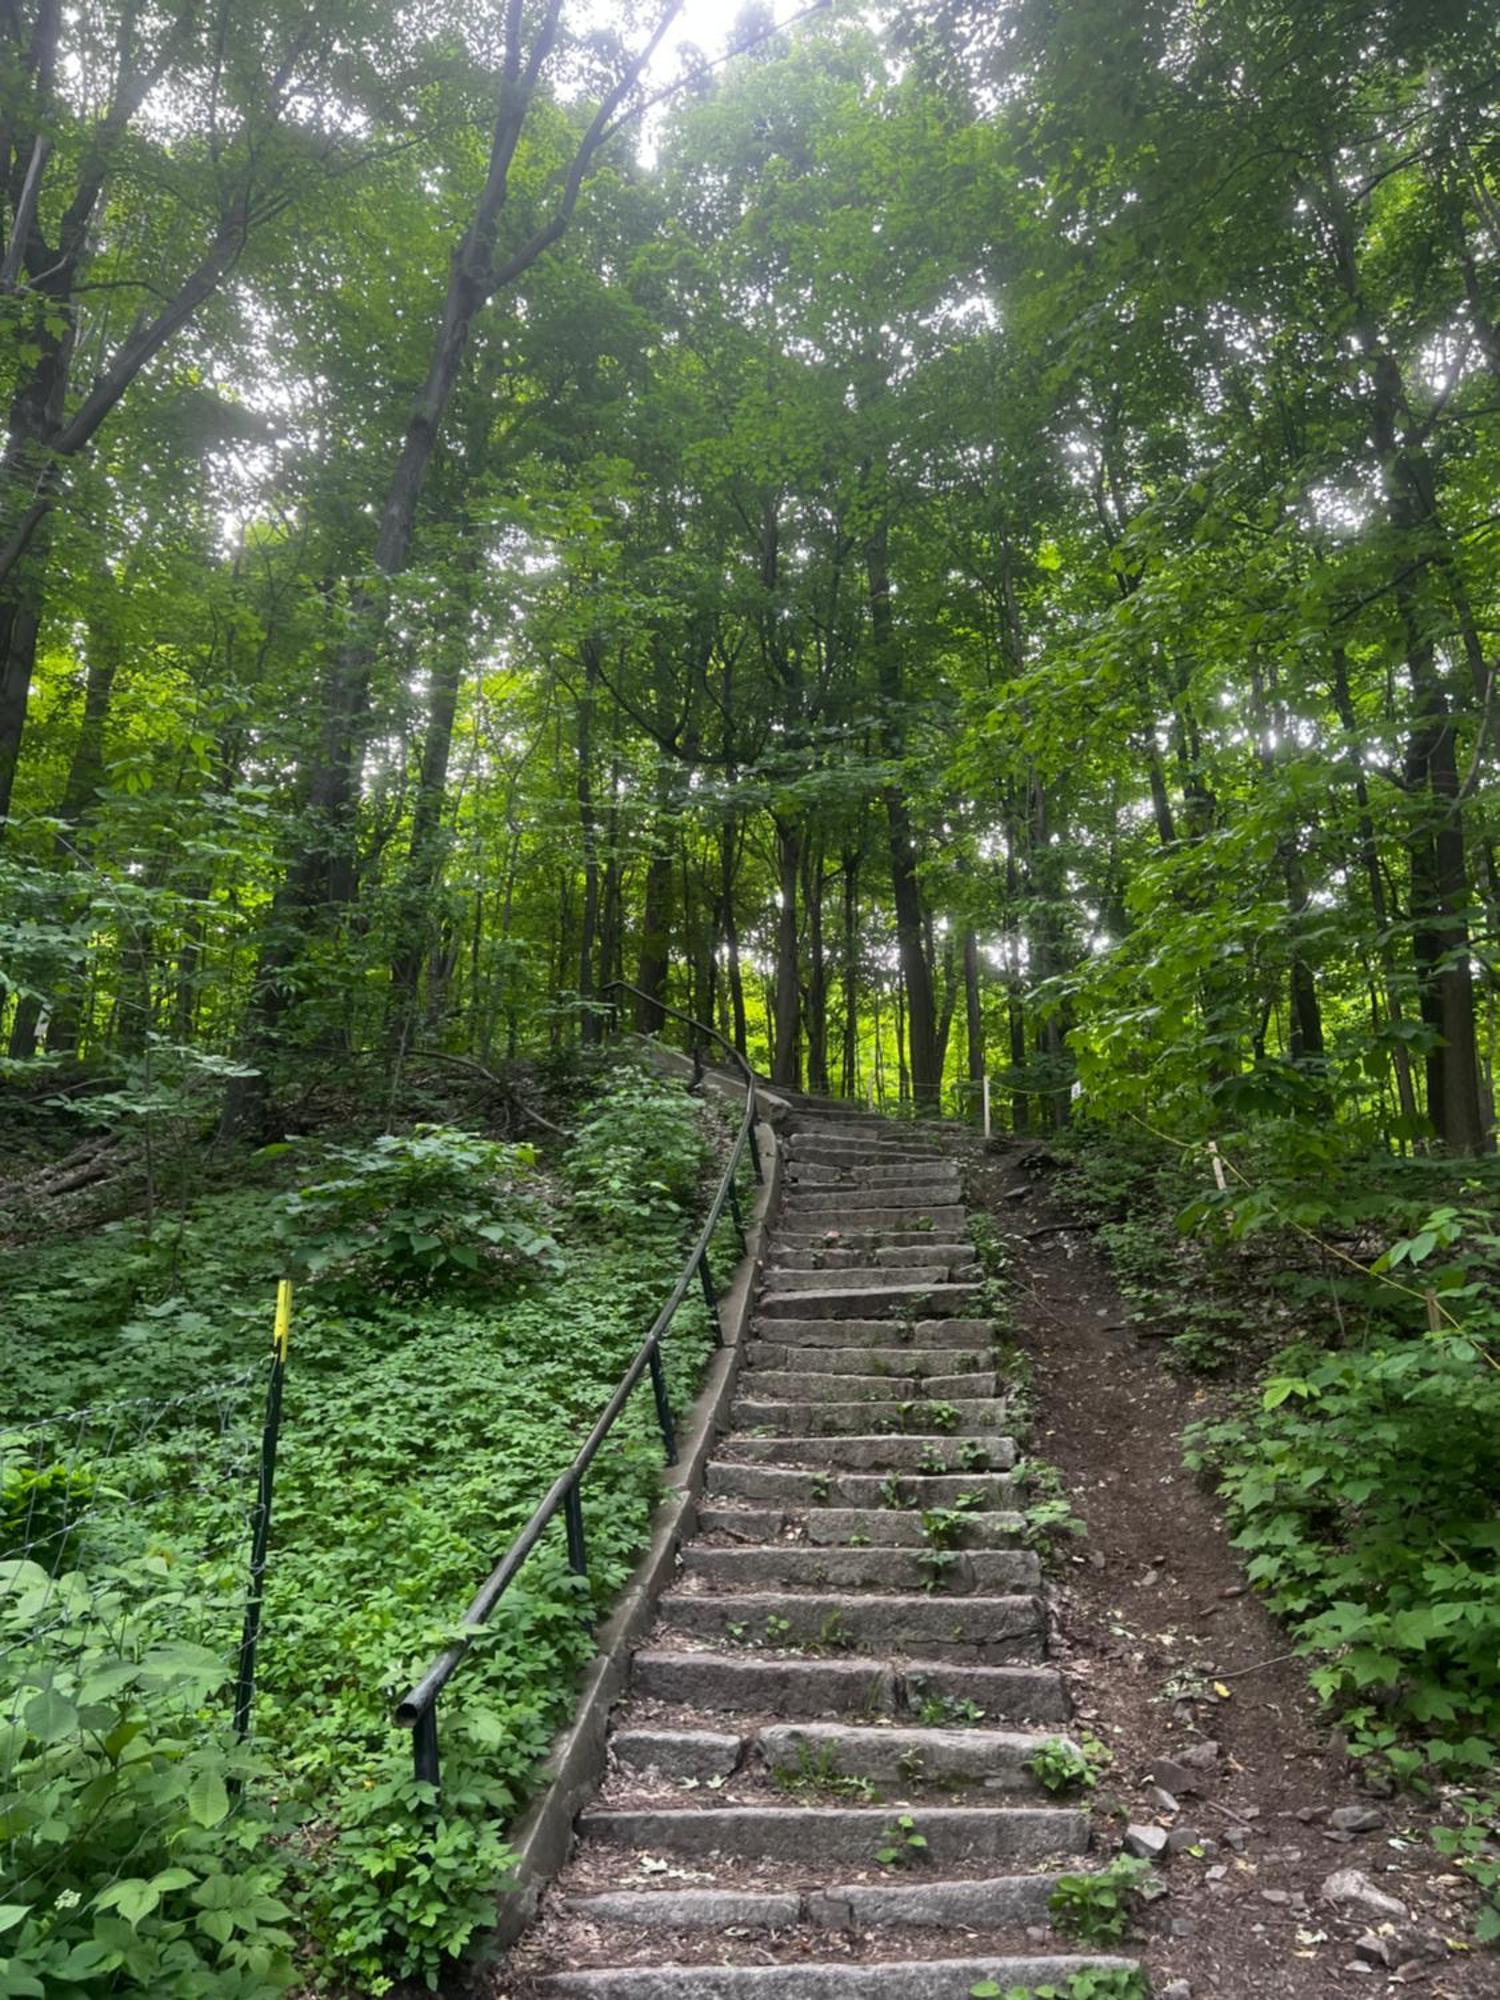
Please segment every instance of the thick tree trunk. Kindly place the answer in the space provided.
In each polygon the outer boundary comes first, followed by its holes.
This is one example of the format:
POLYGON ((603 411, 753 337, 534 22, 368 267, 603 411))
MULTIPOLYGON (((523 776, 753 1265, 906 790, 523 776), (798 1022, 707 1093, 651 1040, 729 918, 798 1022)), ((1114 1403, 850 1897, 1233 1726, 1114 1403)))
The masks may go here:
POLYGON ((674 870, 669 830, 664 810, 659 810, 654 835, 654 845, 647 867, 635 984, 643 995, 634 1002, 634 1025, 639 1034, 659 1033, 666 1022, 664 1010, 669 972, 674 870))

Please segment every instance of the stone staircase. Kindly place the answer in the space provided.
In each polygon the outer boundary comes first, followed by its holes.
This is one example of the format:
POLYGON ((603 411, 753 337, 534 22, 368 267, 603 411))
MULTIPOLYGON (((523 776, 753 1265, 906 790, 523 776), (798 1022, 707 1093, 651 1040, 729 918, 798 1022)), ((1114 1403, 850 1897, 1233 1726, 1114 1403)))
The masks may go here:
POLYGON ((1027 1768, 1036 1747, 1065 1728, 1069 1699, 1047 1656, 1047 1617, 1038 1557, 1024 1545, 1014 1494, 1015 1449, 955 1163, 937 1138, 841 1107, 800 1102, 788 1126, 786 1185, 730 1425, 709 1468, 699 1524, 613 1726, 608 1783, 578 1824, 578 1847, 501 1985, 515 1996, 717 2000, 964 2000, 973 1991, 1065 1983, 1074 1971, 1129 1962, 1069 1953, 1048 1930, 1047 1899, 1059 1873, 1086 1867, 1087 1815, 1048 1799, 1027 1768))

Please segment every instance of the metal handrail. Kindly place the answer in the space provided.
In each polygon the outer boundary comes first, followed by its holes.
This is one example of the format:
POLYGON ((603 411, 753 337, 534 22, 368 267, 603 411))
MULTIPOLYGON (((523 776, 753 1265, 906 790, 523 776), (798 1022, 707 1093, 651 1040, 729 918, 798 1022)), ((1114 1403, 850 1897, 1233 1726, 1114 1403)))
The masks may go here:
POLYGON ((632 994, 691 1029, 695 1087, 702 1077, 702 1037, 721 1044, 742 1073, 746 1088, 745 1112, 707 1216, 673 1290, 574 1460, 550 1489, 466 1609, 456 1637, 394 1709, 395 1723, 412 1730, 415 1779, 438 1788, 440 1777, 437 1719, 437 1699, 468 1649, 473 1632, 481 1629, 558 1512, 564 1513, 570 1568, 587 1578, 587 1558, 580 1482, 644 1373, 649 1369, 668 1466, 676 1462, 676 1444, 660 1346, 697 1273, 717 1344, 722 1338, 717 1292, 709 1260, 709 1244, 727 1204, 744 1250, 747 1241, 734 1178, 747 1145, 757 1183, 764 1177, 755 1128, 759 1078, 739 1051, 715 1030, 620 979, 607 984, 603 993, 632 994))

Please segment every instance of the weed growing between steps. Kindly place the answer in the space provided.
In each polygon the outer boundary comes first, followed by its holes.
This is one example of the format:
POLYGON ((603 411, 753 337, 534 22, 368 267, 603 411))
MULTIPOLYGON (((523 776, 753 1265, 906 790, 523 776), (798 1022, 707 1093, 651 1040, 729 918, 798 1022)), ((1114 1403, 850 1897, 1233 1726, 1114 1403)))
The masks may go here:
POLYGON ((1026 1767, 1046 1792, 1053 1796, 1092 1791, 1113 1760, 1111 1751, 1094 1736, 1085 1733, 1075 1742, 1065 1738, 1048 1738, 1027 1761, 1026 1767))
POLYGON ((1149 2000, 1149 1988, 1144 1975, 1137 1968, 1086 1968, 1072 1975, 1065 1986, 1050 1984, 1040 1987, 1010 1987, 1003 1990, 995 1980, 982 1980, 969 1987, 971 2000, 1149 2000))
POLYGON ((1098 1870, 1061 1876, 1047 1903, 1055 1928, 1076 1941, 1090 1946, 1117 1943, 1127 1935, 1136 1906, 1166 1892, 1166 1885, 1156 1874, 1150 1862, 1122 1853, 1098 1870))
POLYGON ((1308 1658, 1313 1684, 1347 1733, 1352 1752, 1430 1796, 1444 1797, 1461 1823, 1442 1836, 1489 1900, 1478 1921, 1480 1938, 1500 1941, 1500 1804, 1480 1781, 1494 1770, 1500 1731, 1500 1538, 1493 1498, 1500 1485, 1500 1175, 1497 1163, 1340 1157, 1334 1140, 1270 1130, 1250 1142, 1223 1142, 1241 1173, 1219 1192, 1207 1162, 1080 1133, 1069 1149, 1069 1195, 1095 1218, 1139 1325, 1166 1336, 1173 1366, 1227 1377, 1223 1411, 1190 1432, 1188 1462, 1214 1481, 1252 1579, 1308 1658))
MULTIPOLYGON (((547 1170, 526 1150, 440 1127, 332 1147, 301 1145, 252 1162, 246 1187, 204 1199, 149 1241, 127 1226, 17 1255, 11 1300, 24 1367, 12 1399, 34 1414, 104 1392, 151 1394, 239 1367, 263 1353, 275 1280, 293 1257, 299 1284, 277 1485, 253 1752, 241 1765, 220 1732, 244 1586, 239 1532, 212 1576, 186 1558, 203 1540, 195 1511, 216 1499, 154 1476, 148 1458, 173 1460, 170 1427, 108 1465, 114 1500, 93 1509, 66 1552, 71 1567, 48 1601, 76 1595, 78 1632, 64 1660, 49 1622, 29 1610, 27 1570, 10 1562, 0 1600, 6 1682, 53 1690, 24 1704, 22 1736, 5 1751, 4 1788, 12 1797, 1 1986, 16 1993, 79 1989, 252 2000, 291 1983, 290 1932, 305 1933, 320 1977, 378 1996, 398 1977, 430 1983, 489 1919, 509 1859, 503 1841, 594 1648, 592 1623, 629 1575, 660 1487, 661 1452, 648 1393, 636 1398, 584 1488, 592 1603, 569 1572, 559 1533, 546 1540, 460 1669, 441 1711, 444 1789, 438 1808, 410 1776, 410 1739, 390 1725, 391 1701, 428 1662, 483 1577, 582 1439, 677 1274, 716 1131, 711 1113, 647 1071, 613 1063, 595 1078, 572 1146, 547 1170), (171 1652, 181 1608, 191 1612, 198 1650, 171 1652), (237 1811, 223 1800, 233 1778, 245 1781, 237 1811)), ((32 1535, 57 1486, 35 1436, 14 1427, 4 1437, 4 1522, 32 1535)), ((704 1313, 689 1305, 666 1346, 673 1403, 683 1410, 711 1345, 704 1313)), ((722 1272, 736 1256, 727 1226, 717 1249, 722 1272)), ((11 1531, 0 1557, 25 1554, 11 1531)), ((69 1479, 94 1478, 76 1458, 69 1479)))

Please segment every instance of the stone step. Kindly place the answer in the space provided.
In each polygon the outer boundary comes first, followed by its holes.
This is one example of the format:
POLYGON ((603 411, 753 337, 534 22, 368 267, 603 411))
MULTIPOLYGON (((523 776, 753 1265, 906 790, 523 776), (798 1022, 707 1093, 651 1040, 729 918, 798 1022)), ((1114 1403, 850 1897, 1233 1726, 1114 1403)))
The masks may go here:
POLYGON ((930 1479, 953 1475, 972 1484, 974 1474, 1009 1471, 1017 1461, 1014 1437, 998 1432, 988 1436, 966 1437, 958 1441, 890 1433, 872 1433, 834 1437, 738 1436, 722 1439, 718 1451, 723 1462, 794 1469, 811 1466, 835 1475, 844 1472, 896 1472, 911 1479, 911 1505, 930 1479))
POLYGON ((764 1274, 762 1295, 828 1290, 833 1283, 846 1290, 884 1289, 894 1286, 918 1286, 936 1281, 965 1282, 983 1278, 982 1267, 970 1259, 964 1259, 953 1269, 946 1261, 890 1266, 853 1265, 849 1267, 802 1269, 779 1266, 770 1267, 764 1274))
POLYGON ((775 1258, 784 1249, 798 1250, 810 1248, 863 1250, 868 1253, 887 1250, 894 1254, 902 1248, 920 1248, 941 1241, 970 1242, 967 1222, 956 1228, 953 1234, 929 1228, 886 1227, 871 1229, 858 1226, 830 1227, 811 1222, 796 1226, 779 1222, 769 1238, 769 1254, 775 1258))
POLYGON ((1025 1990, 1066 1985, 1075 1974, 1090 1970, 1130 1969, 1135 1960, 1097 1955, 966 1956, 881 1962, 795 1963, 727 1966, 681 1965, 607 1967, 550 1974, 537 1979, 529 1990, 540 2000, 967 2000, 976 1987, 1025 1990))
POLYGON ((876 1783, 939 1787, 976 1785, 992 1790, 1035 1792, 1040 1788, 1028 1764, 1045 1742, 1063 1740, 1035 1731, 909 1725, 899 1728, 816 1722, 777 1723, 760 1729, 753 1747, 767 1771, 816 1783, 827 1777, 866 1779, 876 1783))
POLYGON ((769 1591, 739 1594, 712 1594, 673 1590, 661 1600, 662 1629, 714 1644, 749 1643, 781 1649, 816 1647, 831 1651, 854 1648, 991 1665, 1040 1660, 1045 1645, 1045 1620, 1040 1598, 1030 1594, 954 1597, 860 1594, 821 1590, 798 1594, 769 1591))
POLYGON ((619 1770, 634 1775, 649 1773, 674 1781, 691 1780, 701 1784, 725 1780, 736 1771, 753 1740, 739 1734, 696 1729, 645 1728, 615 1727, 611 1732, 608 1747, 619 1770))
POLYGON ((948 1789, 974 1786, 993 1791, 1038 1792, 1039 1786, 1028 1764, 1045 1742, 1061 1740, 1039 1732, 987 1728, 879 1727, 842 1723, 778 1721, 746 1734, 656 1725, 616 1728, 610 1747, 619 1770, 629 1774, 653 1773, 666 1780, 707 1783, 762 1770, 773 1780, 815 1787, 847 1778, 902 1786, 903 1799, 916 1787, 948 1789))
MULTIPOLYGON (((870 1438, 860 1441, 889 1447, 883 1466, 841 1468, 831 1463, 819 1437, 813 1439, 801 1464, 740 1458, 716 1458, 708 1468, 708 1492, 727 1500, 773 1500, 782 1506, 879 1506, 904 1514, 936 1506, 952 1506, 961 1494, 981 1493, 991 1507, 1015 1508, 1019 1485, 1007 1469, 1015 1463, 1013 1438, 993 1438, 989 1461, 995 1469, 954 1467, 953 1472, 917 1472, 915 1454, 898 1454, 893 1447, 920 1444, 920 1438, 870 1438)), ((763 1445, 766 1439, 745 1440, 763 1445)))
POLYGON ((923 1166, 952 1164, 950 1156, 938 1147, 873 1134, 867 1137, 842 1138, 800 1133, 791 1136, 787 1144, 787 1159, 794 1164, 820 1164, 840 1166, 879 1165, 923 1166))
POLYGON ((961 1240, 969 1237, 970 1227, 967 1207, 949 1202, 915 1210, 896 1207, 839 1213, 786 1211, 779 1216, 775 1233, 776 1242, 869 1242, 897 1245, 913 1238, 931 1240, 961 1240))
POLYGON ((934 1283, 906 1285, 890 1284, 879 1290, 839 1286, 836 1277, 825 1290, 766 1295, 757 1303, 756 1325, 769 1320, 866 1317, 928 1319, 968 1315, 983 1295, 980 1284, 934 1283))
POLYGON ((899 1675, 886 1661, 844 1655, 780 1659, 739 1651, 694 1651, 645 1648, 634 1654, 631 1689, 641 1697, 709 1713, 769 1714, 788 1719, 830 1716, 916 1718, 926 1712, 943 1718, 970 1711, 986 1721, 1024 1721, 1039 1725, 1064 1723, 1071 1713, 1066 1688, 1057 1669, 1045 1666, 968 1666, 939 1661, 911 1661, 899 1675))
POLYGON ((791 1369, 755 1369, 744 1385, 756 1398, 808 1402, 832 1400, 871 1402, 996 1398, 1001 1390, 995 1370, 978 1370, 957 1375, 923 1376, 876 1371, 865 1375, 831 1370, 796 1367, 791 1369))
MULTIPOLYGON (((814 1548, 926 1548, 928 1541, 920 1512, 885 1506, 824 1506, 813 1504, 804 1508, 755 1508, 751 1506, 699 1506, 698 1527, 702 1533, 731 1535, 747 1546, 783 1541, 790 1535, 814 1548)), ((1025 1515, 978 1508, 964 1514, 961 1548, 1012 1548, 1026 1530, 1025 1515)))
POLYGON ((962 1243, 942 1243, 920 1240, 902 1248, 848 1248, 828 1245, 777 1249, 773 1246, 768 1255, 771 1271, 797 1272, 879 1270, 962 1266, 976 1261, 973 1245, 962 1243))
MULTIPOLYGON (((791 1319, 778 1317, 762 1325, 758 1320, 751 1324, 757 1341, 782 1343, 807 1349, 848 1347, 853 1344, 888 1345, 896 1341, 912 1351, 941 1348, 973 1350, 991 1348, 995 1343, 995 1327, 989 1319, 961 1318, 924 1319, 893 1324, 887 1319, 791 1319)), ((809 1357, 809 1366, 822 1365, 809 1357)))
MULTIPOLYGON (((872 1428, 872 1404, 867 1401, 783 1401, 743 1398, 736 1401, 730 1414, 734 1427, 780 1435, 814 1437, 869 1432, 872 1428)), ((906 1411, 898 1400, 893 1402, 891 1428, 907 1435, 951 1438, 993 1431, 1008 1421, 1009 1406, 1002 1398, 949 1398, 934 1402, 916 1399, 906 1411)), ((859 1378, 837 1378, 846 1382, 859 1378)))
POLYGON ((1032 1551, 1020 1548, 935 1550, 912 1547, 873 1546, 869 1547, 772 1545, 759 1547, 705 1547, 693 1543, 682 1551, 683 1577, 738 1591, 813 1589, 829 1590, 930 1591, 941 1597, 1039 1590, 1041 1579, 1039 1557, 1032 1551))
POLYGON ((550 1974, 537 1979, 529 1990, 540 2000, 967 2000, 977 1987, 1005 1992, 1066 1985, 1075 1974, 1090 1970, 1130 1969, 1137 1961, 1096 1955, 1043 1955, 996 1955, 882 1962, 796 1963, 727 1966, 679 1965, 607 1967, 550 1974))
POLYGON ((904 1186, 908 1184, 942 1185, 957 1189, 961 1180, 958 1165, 935 1158, 927 1161, 907 1160, 895 1163, 859 1161, 828 1162, 807 1160, 799 1154, 791 1157, 787 1169, 787 1186, 815 1189, 831 1186, 848 1188, 904 1186))
POLYGON ((926 1183, 904 1181, 896 1187, 856 1187, 789 1189, 783 1197, 782 1214, 788 1217, 830 1214, 861 1215, 867 1211, 878 1212, 895 1211, 909 1227, 909 1213, 958 1207, 956 1180, 945 1179, 926 1183))
MULTIPOLYGON (((739 1806, 705 1802, 695 1808, 585 1810, 578 1822, 579 1839, 655 1855, 769 1857, 792 1867, 844 1862, 873 1868, 892 1816, 888 1807, 739 1806)), ((1088 1815, 1070 1808, 985 1804, 927 1808, 913 1815, 928 1844, 924 1859, 934 1865, 992 1859, 1041 1859, 1084 1852, 1088 1839, 1088 1815)))
MULTIPOLYGON (((996 1371, 988 1365, 988 1341, 930 1348, 882 1345, 794 1346, 784 1342, 756 1339, 746 1344, 745 1367, 757 1377, 788 1372, 809 1375, 879 1376, 909 1381, 929 1381, 935 1378, 979 1385, 982 1380, 994 1376, 996 1371)), ((891 1332, 888 1322, 883 1326, 887 1341, 891 1332)))
POLYGON ((1060 1878, 1056 1872, 947 1881, 849 1883, 811 1892, 665 1888, 563 1898, 563 1907, 592 1923, 679 1930, 742 1928, 777 1931, 803 1925, 848 1930, 922 1926, 996 1931, 1013 1924, 1044 1925, 1049 1921, 1048 1900, 1060 1878))
MULTIPOLYGON (((700 1506, 698 1517, 699 1531, 737 1538, 747 1545, 773 1543, 794 1535, 812 1547, 927 1547, 928 1543, 922 1512, 898 1510, 882 1506, 852 1507, 810 1503, 800 1510, 738 1506, 700 1506)), ((960 1546, 977 1549, 1010 1547, 1025 1533, 1025 1517, 1016 1511, 965 1511, 960 1546)))

